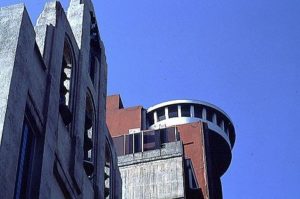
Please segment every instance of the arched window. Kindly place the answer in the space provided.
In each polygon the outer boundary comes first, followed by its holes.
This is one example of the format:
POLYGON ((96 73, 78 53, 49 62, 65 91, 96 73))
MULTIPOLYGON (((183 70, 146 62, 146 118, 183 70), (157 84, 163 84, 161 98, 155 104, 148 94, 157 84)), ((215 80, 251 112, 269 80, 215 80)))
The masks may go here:
POLYGON ((93 147, 94 133, 94 129, 95 113, 92 99, 90 95, 88 94, 86 98, 86 102, 85 119, 84 139, 84 161, 83 165, 86 173, 89 178, 92 178, 94 170, 94 157, 93 147))
POLYGON ((62 118, 66 126, 72 121, 72 115, 70 107, 70 103, 71 83, 72 74, 73 62, 73 55, 71 46, 67 39, 66 41, 65 39, 64 46, 62 62, 61 70, 60 87, 60 91, 59 108, 62 118))
POLYGON ((95 75, 98 67, 99 68, 101 64, 101 53, 100 40, 98 26, 93 12, 90 13, 91 18, 90 35, 90 62, 89 69, 88 67, 90 77, 94 85, 95 81, 95 75))

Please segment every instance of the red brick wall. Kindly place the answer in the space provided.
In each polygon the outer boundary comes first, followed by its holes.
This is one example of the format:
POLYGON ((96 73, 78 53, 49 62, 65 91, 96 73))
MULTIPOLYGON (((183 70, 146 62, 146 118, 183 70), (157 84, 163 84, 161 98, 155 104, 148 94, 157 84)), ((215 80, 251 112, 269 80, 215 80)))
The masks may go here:
POLYGON ((131 129, 138 128, 142 129, 142 107, 133 107, 131 108, 124 109, 108 110, 106 112, 106 119, 108 127, 110 132, 113 137, 120 135, 128 134, 128 130, 131 129))
POLYGON ((207 198, 208 194, 208 188, 206 184, 207 180, 206 169, 205 170, 206 165, 205 152, 204 146, 203 125, 200 121, 195 123, 185 124, 177 126, 180 133, 180 137, 183 142, 185 155, 186 158, 191 158, 192 162, 197 179, 199 185, 205 198, 207 198))
POLYGON ((122 100, 121 99, 120 95, 112 95, 107 97, 106 108, 107 110, 118 109, 123 108, 122 100))
POLYGON ((143 107, 139 106, 127 108, 123 108, 123 105, 121 99, 119 95, 115 95, 107 97, 106 116, 106 120, 111 136, 115 137, 116 136, 127 134, 129 129, 139 128, 142 129, 142 113, 143 107))

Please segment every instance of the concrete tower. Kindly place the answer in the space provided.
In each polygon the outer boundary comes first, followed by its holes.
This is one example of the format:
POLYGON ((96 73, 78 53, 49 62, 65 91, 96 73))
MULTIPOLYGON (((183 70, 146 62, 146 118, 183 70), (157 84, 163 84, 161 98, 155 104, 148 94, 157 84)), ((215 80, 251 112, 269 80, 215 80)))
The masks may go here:
POLYGON ((108 96, 107 107, 107 123, 116 146, 118 157, 118 162, 123 182, 123 198, 192 198, 218 199, 222 198, 222 191, 220 178, 229 167, 231 160, 231 153, 235 140, 235 132, 233 124, 231 120, 227 114, 219 108, 211 104, 205 102, 194 100, 173 100, 158 104, 146 109, 140 106, 124 108, 119 95, 108 96))

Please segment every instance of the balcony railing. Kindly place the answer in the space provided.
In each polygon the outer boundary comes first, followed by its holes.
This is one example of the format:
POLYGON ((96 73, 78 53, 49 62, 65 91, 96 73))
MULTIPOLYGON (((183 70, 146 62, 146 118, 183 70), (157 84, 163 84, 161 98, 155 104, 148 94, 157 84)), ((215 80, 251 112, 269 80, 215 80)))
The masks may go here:
POLYGON ((136 133, 114 137, 113 138, 114 143, 116 150, 118 156, 137 153, 147 151, 159 149, 163 148, 165 143, 173 142, 178 141, 180 140, 179 135, 177 132, 177 128, 175 127, 170 127, 168 128, 161 129, 155 130, 151 130, 143 131, 136 133))

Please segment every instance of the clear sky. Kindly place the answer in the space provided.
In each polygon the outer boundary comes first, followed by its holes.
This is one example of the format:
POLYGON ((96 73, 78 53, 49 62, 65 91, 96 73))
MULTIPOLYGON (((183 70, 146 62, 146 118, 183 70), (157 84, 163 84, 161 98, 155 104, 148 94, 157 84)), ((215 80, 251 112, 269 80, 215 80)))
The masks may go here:
MULTIPOLYGON (((231 116, 236 128, 236 143, 233 150, 233 158, 230 167, 222 178, 224 199, 288 199, 299 198, 300 174, 300 92, 300 0, 159 0, 96 0, 94 2, 102 38, 105 44, 109 73, 108 90, 110 94, 121 93, 125 106, 141 105, 148 107, 160 102, 172 99, 197 99, 210 102, 220 107, 231 116)), ((21 2, 25 3, 34 21, 47 0, 0 0, 0 6, 21 2)), ((62 5, 67 6, 68 1, 64 0, 62 5)))

